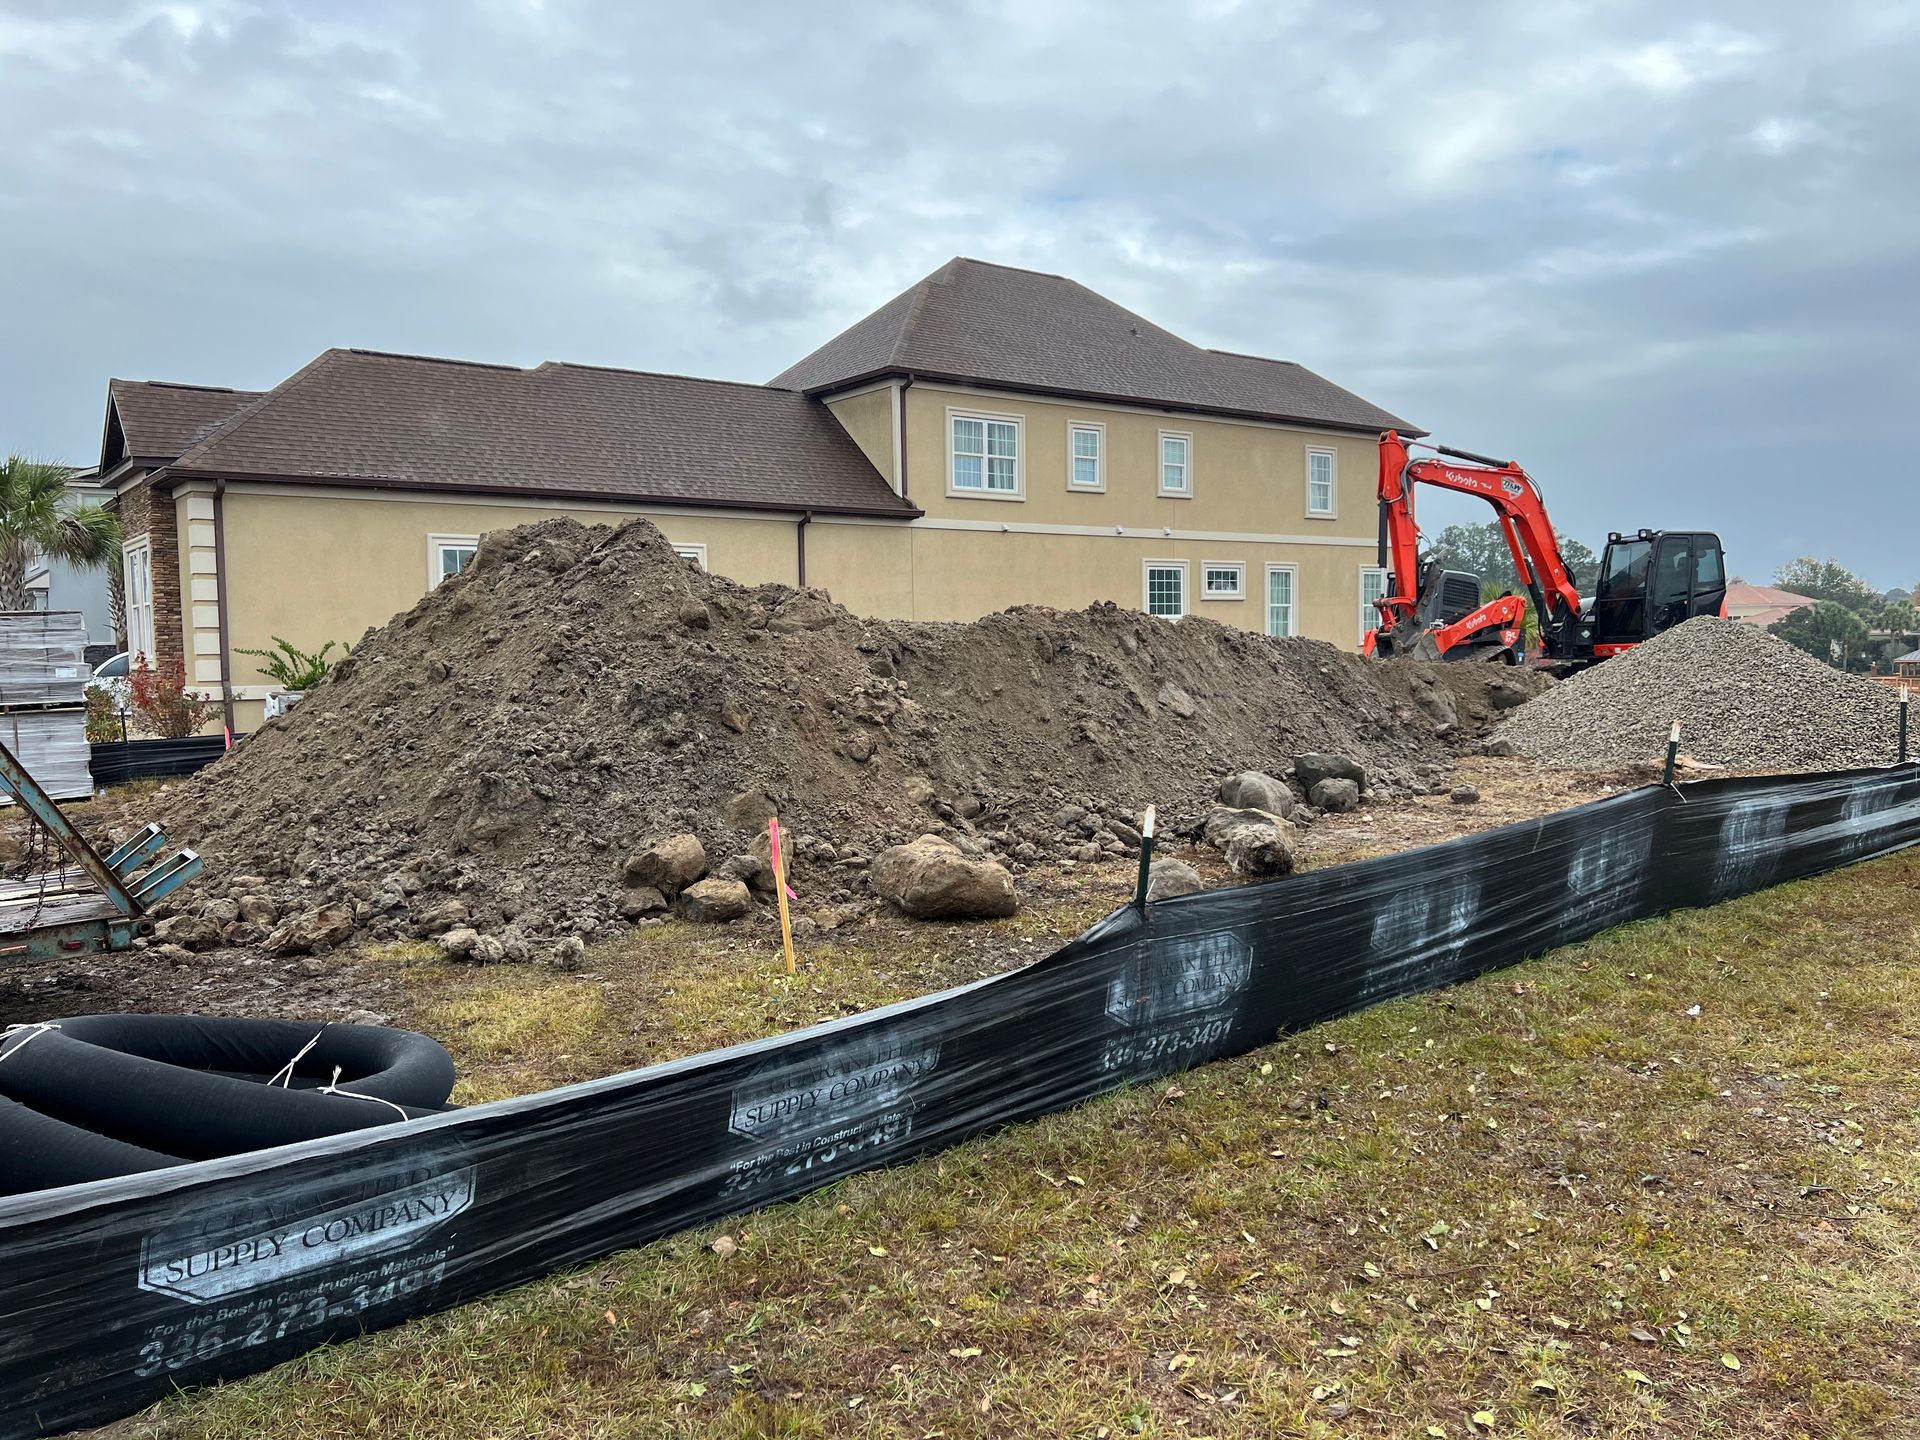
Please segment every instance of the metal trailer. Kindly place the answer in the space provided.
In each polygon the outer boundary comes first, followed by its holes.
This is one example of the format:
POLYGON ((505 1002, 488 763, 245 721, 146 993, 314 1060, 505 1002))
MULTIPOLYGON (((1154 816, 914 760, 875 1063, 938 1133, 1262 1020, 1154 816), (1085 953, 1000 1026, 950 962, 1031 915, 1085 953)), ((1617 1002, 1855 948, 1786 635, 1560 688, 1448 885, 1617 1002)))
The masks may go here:
POLYGON ((198 874, 203 862, 190 847, 158 859, 170 844, 158 823, 151 823, 103 858, 26 770, 15 755, 0 742, 0 786, 55 839, 65 857, 57 868, 19 878, 0 879, 0 964, 41 962, 130 948, 135 939, 152 935, 151 908, 162 898, 198 874))

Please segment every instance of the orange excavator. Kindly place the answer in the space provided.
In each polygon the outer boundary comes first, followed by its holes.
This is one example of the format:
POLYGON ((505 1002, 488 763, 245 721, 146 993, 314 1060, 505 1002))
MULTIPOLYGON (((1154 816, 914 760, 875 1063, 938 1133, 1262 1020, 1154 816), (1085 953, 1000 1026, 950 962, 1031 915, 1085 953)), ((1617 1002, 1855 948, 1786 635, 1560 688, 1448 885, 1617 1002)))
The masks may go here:
POLYGON ((1362 642, 1365 654, 1523 663, 1526 600, 1510 591, 1483 603, 1480 577, 1421 558, 1414 508, 1414 487, 1424 485, 1480 496, 1492 505, 1522 585, 1531 599, 1539 622, 1540 659, 1565 670, 1607 658, 1697 615, 1724 613, 1726 593, 1724 553, 1718 536, 1709 532, 1640 530, 1633 534, 1610 533, 1592 598, 1582 597, 1563 557, 1537 484, 1517 463, 1433 445, 1434 458, 1412 458, 1411 443, 1389 430, 1379 441, 1380 565, 1389 570, 1384 593, 1375 603, 1381 620, 1362 642))

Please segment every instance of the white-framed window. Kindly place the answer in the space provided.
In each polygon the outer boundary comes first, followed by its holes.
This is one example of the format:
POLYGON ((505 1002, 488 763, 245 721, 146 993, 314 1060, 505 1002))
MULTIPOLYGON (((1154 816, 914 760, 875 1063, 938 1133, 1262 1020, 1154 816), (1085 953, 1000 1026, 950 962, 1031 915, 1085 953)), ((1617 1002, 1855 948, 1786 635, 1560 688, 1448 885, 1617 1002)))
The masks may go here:
POLYGON ((474 535, 429 534, 428 539, 428 589, 433 588, 452 576, 460 573, 472 563, 480 538, 474 535))
POLYGON ((1380 614, 1374 603, 1386 594, 1387 570, 1376 566, 1362 566, 1359 577, 1359 638, 1362 643, 1368 631, 1375 629, 1380 621, 1380 614))
POLYGON ((1213 562, 1203 565, 1203 583, 1202 598, 1208 600, 1242 600, 1245 596, 1245 566, 1243 562, 1213 562))
POLYGON ((1070 422, 1068 428, 1069 471, 1068 489, 1084 491, 1105 491, 1105 425, 1098 422, 1070 422))
POLYGON ((1297 596, 1298 584, 1297 567, 1292 565, 1268 565, 1266 569, 1267 605, 1266 634, 1276 637, 1292 637, 1298 633, 1297 596))
POLYGON ((123 589, 128 651, 134 655, 145 656, 149 663, 153 663, 155 642, 152 590, 152 552, 149 534, 143 534, 123 542, 123 589))
POLYGON ((675 553, 704 571, 708 568, 707 557, 707 546, 703 543, 695 543, 683 544, 677 543, 672 546, 675 553))
POLYGON ((1021 499, 1023 494, 1022 419, 1018 416, 949 409, 950 458, 949 494, 1002 499, 1021 499))
POLYGON ((1159 436, 1159 478, 1158 493, 1163 496, 1187 497, 1192 494, 1191 454, 1192 436, 1186 432, 1160 431, 1159 436))
POLYGON ((1332 448, 1308 447, 1306 451, 1306 514, 1311 517, 1331 518, 1337 515, 1336 453, 1332 448))
POLYGON ((1143 607, 1149 615, 1178 620, 1187 613, 1187 587, 1188 565, 1186 561, 1148 560, 1143 563, 1143 607))

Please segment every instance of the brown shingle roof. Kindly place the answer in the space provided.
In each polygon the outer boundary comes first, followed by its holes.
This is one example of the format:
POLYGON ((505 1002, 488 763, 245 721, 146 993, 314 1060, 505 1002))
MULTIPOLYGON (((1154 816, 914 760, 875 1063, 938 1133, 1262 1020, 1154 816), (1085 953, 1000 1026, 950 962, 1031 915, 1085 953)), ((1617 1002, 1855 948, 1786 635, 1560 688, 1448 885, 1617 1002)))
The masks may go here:
POLYGON ((1726 603, 1729 609, 1756 607, 1793 609, 1817 604, 1813 598, 1776 587, 1763 586, 1735 579, 1727 586, 1726 603))
POLYGON ((110 379, 109 400, 119 419, 125 454, 146 459, 170 459, 179 456, 259 398, 262 392, 165 382, 110 379))
POLYGON ((182 455, 170 473, 595 499, 910 517, 920 512, 896 495, 822 404, 793 390, 551 362, 529 369, 336 348, 325 352, 204 443, 182 455))
POLYGON ((885 374, 905 374, 1090 398, 1101 398, 1371 432, 1392 428, 1416 435, 1424 432, 1297 364, 1198 347, 1066 277, 956 258, 773 379, 771 383, 819 394, 885 374))

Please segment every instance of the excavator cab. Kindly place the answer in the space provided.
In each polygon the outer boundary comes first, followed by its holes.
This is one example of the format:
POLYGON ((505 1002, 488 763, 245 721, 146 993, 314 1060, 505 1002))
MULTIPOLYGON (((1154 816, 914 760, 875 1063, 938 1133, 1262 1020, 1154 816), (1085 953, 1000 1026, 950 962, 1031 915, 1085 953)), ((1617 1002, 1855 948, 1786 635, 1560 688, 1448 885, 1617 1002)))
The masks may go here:
POLYGON ((1594 659, 1610 657, 1699 615, 1718 615, 1723 613, 1727 589, 1722 545, 1717 535, 1705 532, 1667 532, 1642 530, 1633 535, 1610 534, 1602 560, 1595 596, 1581 626, 1581 639, 1590 643, 1594 659))

